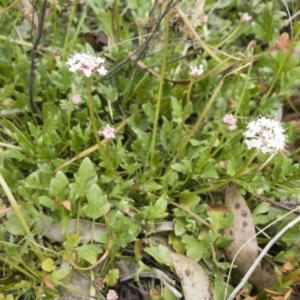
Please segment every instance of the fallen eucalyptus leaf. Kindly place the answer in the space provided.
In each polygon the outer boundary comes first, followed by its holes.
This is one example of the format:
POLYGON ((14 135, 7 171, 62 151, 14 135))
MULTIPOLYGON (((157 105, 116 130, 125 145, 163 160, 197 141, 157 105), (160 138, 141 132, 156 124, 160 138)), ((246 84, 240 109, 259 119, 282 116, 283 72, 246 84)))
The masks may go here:
MULTIPOLYGON (((62 243, 64 239, 64 235, 61 229, 61 222, 51 223, 51 218, 45 215, 44 217, 36 221, 35 225, 39 233, 45 237, 54 241, 62 243)), ((92 223, 94 222, 79 219, 79 234, 81 237, 81 243, 91 241, 92 233, 92 223)), ((155 225, 155 233, 162 232, 166 232, 174 230, 173 222, 162 222, 155 225)), ((93 235, 95 238, 100 235, 107 234, 106 225, 99 223, 94 223, 94 233, 93 235)), ((77 220, 73 219, 69 222, 67 230, 68 234, 76 233, 77 220)))
MULTIPOLYGON (((56 242, 62 243, 64 239, 64 235, 61 229, 61 222, 51 223, 50 217, 44 215, 44 219, 38 219, 35 224, 37 229, 43 236, 56 242)), ((91 241, 92 233, 92 222, 84 220, 79 220, 79 231, 78 233, 81 237, 81 241, 82 243, 86 242, 91 241)), ((94 223, 94 232, 93 236, 96 237, 107 232, 105 224, 94 223)), ((68 234, 76 233, 77 219, 73 219, 69 222, 67 230, 68 234)))
POLYGON ((214 300, 215 298, 212 286, 208 276, 202 268, 197 262, 190 258, 184 255, 176 253, 171 253, 171 260, 175 270, 181 282, 185 300, 205 299, 206 300, 214 300))
MULTIPOLYGON (((224 233, 228 238, 233 239, 232 243, 224 249, 224 253, 228 261, 233 262, 237 267, 238 272, 242 275, 246 274, 258 255, 258 247, 257 240, 255 236, 255 229, 252 216, 250 211, 244 198, 235 185, 232 183, 227 186, 226 192, 225 203, 227 210, 235 215, 234 220, 228 228, 224 229, 224 233), (235 259, 234 258, 238 251, 239 252, 235 259)), ((273 267, 265 261, 264 264, 264 269, 260 264, 250 276, 249 281, 253 284, 260 290, 269 286, 275 282, 275 272, 273 267)))

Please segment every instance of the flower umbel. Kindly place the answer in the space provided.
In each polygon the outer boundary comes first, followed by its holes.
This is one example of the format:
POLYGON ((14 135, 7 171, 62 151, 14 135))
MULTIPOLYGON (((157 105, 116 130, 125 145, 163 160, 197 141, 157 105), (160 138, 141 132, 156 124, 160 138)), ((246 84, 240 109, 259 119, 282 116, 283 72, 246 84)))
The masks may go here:
POLYGON ((208 22, 208 15, 202 15, 200 18, 200 22, 204 24, 208 22))
POLYGON ((249 23, 251 21, 252 17, 253 16, 251 16, 246 12, 247 13, 243 13, 241 18, 241 22, 244 24, 249 23))
POLYGON ((110 289, 107 294, 106 297, 107 300, 118 300, 118 295, 115 290, 110 289))
POLYGON ((199 67, 194 66, 190 66, 190 72, 189 74, 196 79, 197 78, 198 78, 204 73, 203 66, 201 65, 199 65, 199 67))
POLYGON ((106 125, 104 129, 100 131, 98 131, 98 134, 108 140, 111 139, 115 139, 115 129, 109 125, 106 125))
POLYGON ((236 129, 237 128, 236 123, 237 121, 235 117, 231 114, 227 114, 223 117, 222 122, 223 120, 223 124, 227 125, 227 129, 228 131, 232 131, 236 129))
POLYGON ((273 120, 263 116, 261 116, 256 120, 248 123, 246 132, 243 134, 246 138, 245 142, 249 150, 250 149, 255 148, 259 150, 263 153, 275 153, 281 151, 285 149, 286 137, 284 130, 281 123, 275 120, 273 120))
POLYGON ((68 59, 67 63, 71 72, 79 72, 84 73, 85 76, 89 77, 97 71, 100 75, 104 75, 108 72, 107 71, 105 67, 104 68, 105 58, 101 57, 96 57, 90 54, 84 53, 75 53, 68 59))
POLYGON ((80 104, 81 102, 81 96, 78 94, 73 94, 71 97, 71 101, 75 106, 80 104))

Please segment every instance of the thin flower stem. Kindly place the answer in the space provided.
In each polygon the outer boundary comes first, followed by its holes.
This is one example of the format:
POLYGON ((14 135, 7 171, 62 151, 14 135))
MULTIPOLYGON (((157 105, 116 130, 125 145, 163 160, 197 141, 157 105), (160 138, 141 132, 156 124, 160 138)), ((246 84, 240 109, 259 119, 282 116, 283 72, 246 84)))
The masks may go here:
POLYGON ((167 14, 166 21, 165 35, 164 42, 164 49, 162 61, 161 75, 160 80, 158 91, 154 121, 152 134, 152 138, 150 147, 149 152, 149 166, 149 173, 151 174, 153 170, 153 157, 154 159, 156 141, 157 129, 158 122, 160 110, 162 95, 163 86, 164 82, 164 77, 166 65, 168 49, 169 29, 169 20, 170 16, 171 15, 167 14))
POLYGON ((68 54, 68 51, 69 47, 67 47, 69 41, 69 37, 75 15, 76 9, 77 8, 76 5, 72 5, 71 10, 70 17, 68 19, 68 26, 66 32, 65 38, 64 40, 63 55, 62 53, 63 60, 65 60, 68 54))
MULTIPOLYGON (((211 152, 214 146, 215 142, 217 139, 221 131, 220 125, 212 140, 210 143, 210 145, 208 151, 206 153, 206 157, 208 160, 211 156, 212 158, 211 152)), ((223 143, 220 144, 223 145, 223 143)), ((219 150, 218 148, 217 152, 219 150)))
POLYGON ((187 27, 189 31, 202 48, 207 52, 207 54, 217 62, 222 64, 222 60, 212 51, 210 49, 202 40, 193 26, 187 18, 183 11, 178 8, 177 9, 178 13, 186 27, 187 27))
POLYGON ((182 119, 180 127, 179 136, 178 145, 178 149, 179 157, 182 157, 182 146, 183 134, 183 130, 187 114, 188 114, 190 103, 190 99, 192 87, 194 83, 194 80, 191 80, 189 84, 187 95, 187 101, 183 112, 182 119))
MULTIPOLYGON (((56 3, 52 2, 52 8, 53 16, 53 20, 56 20, 58 18, 57 14, 57 10, 56 6, 57 7, 56 3)), ((57 22, 53 22, 53 32, 54 36, 56 36, 58 31, 57 24, 57 22)), ((54 50, 55 48, 55 42, 56 42, 54 38, 52 41, 52 46, 54 50)))
POLYGON ((87 77, 85 77, 88 94, 88 104, 90 115, 94 136, 96 140, 100 154, 105 163, 106 167, 111 170, 111 166, 109 161, 108 161, 104 151, 103 150, 98 133, 98 130, 95 117, 94 115, 94 111, 93 104, 91 88, 90 79, 87 77))
MULTIPOLYGON (((73 37, 71 41, 69 43, 67 47, 68 51, 68 55, 70 54, 69 50, 75 48, 75 44, 77 41, 80 34, 81 29, 85 20, 86 20, 88 5, 83 5, 83 9, 80 14, 80 18, 77 22, 76 30, 75 31, 72 35, 73 37)), ((76 5, 72 5, 75 6, 76 8, 76 5)))
POLYGON ((12 3, 0 11, 0 16, 5 13, 10 9, 16 5, 21 1, 17 0, 14 0, 16 1, 12 1, 14 2, 12 3))
POLYGON ((266 165, 270 162, 277 153, 278 152, 274 152, 262 165, 258 168, 257 172, 263 171, 261 170, 264 169, 266 165))
POLYGON ((227 42, 241 29, 243 25, 239 24, 239 26, 234 29, 229 35, 216 46, 214 47, 218 49, 219 49, 227 42))
POLYGON ((235 112, 235 115, 242 114, 246 107, 247 110, 249 105, 249 100, 247 104, 244 97, 246 89, 247 88, 253 63, 253 50, 251 54, 251 59, 250 64, 249 66, 247 75, 242 92, 239 98, 240 98, 240 101, 238 101, 238 106, 235 112))
POLYGON ((114 14, 113 19, 115 22, 115 32, 116 36, 115 37, 116 43, 119 43, 120 41, 121 32, 120 27, 120 19, 119 21, 120 17, 118 8, 119 4, 118 6, 118 0, 114 0, 114 12, 113 10, 114 14))

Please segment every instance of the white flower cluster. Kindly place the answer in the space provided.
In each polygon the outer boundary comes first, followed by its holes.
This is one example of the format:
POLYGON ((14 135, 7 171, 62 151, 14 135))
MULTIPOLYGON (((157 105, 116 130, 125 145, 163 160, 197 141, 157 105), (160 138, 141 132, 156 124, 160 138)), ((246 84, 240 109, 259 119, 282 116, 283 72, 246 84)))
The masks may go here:
POLYGON ((104 138, 108 140, 111 139, 115 139, 115 129, 109 125, 107 124, 105 128, 103 130, 99 131, 98 132, 99 135, 104 137, 104 138))
POLYGON ((223 118, 222 120, 224 125, 225 124, 227 126, 227 130, 230 131, 232 131, 236 129, 237 128, 236 123, 237 121, 235 117, 231 114, 226 114, 223 118))
POLYGON ((208 15, 202 15, 200 18, 200 22, 204 24, 208 22, 208 15))
POLYGON ((107 300, 116 300, 120 299, 118 297, 118 295, 115 290, 110 289, 107 294, 106 297, 107 300))
POLYGON ((79 53, 75 52, 68 60, 67 63, 71 72, 80 72, 84 73, 85 76, 89 77, 94 73, 97 71, 100 75, 105 75, 107 74, 107 70, 104 65, 105 61, 105 58, 101 57, 96 57, 90 54, 84 53, 79 53))
POLYGON ((275 153, 281 151, 285 149, 286 137, 284 130, 281 123, 275 120, 273 120, 263 116, 261 116, 256 120, 248 123, 246 132, 243 134, 246 138, 245 142, 249 150, 250 149, 255 148, 259 150, 263 153, 275 153))
POLYGON ((249 23, 251 21, 252 17, 253 16, 251 16, 246 12, 247 13, 243 13, 241 18, 241 22, 244 24, 249 23))
POLYGON ((190 75, 195 78, 199 78, 204 72, 203 67, 202 65, 199 65, 199 67, 194 66, 190 66, 190 75))
POLYGON ((71 97, 71 101, 75 106, 80 104, 82 100, 81 101, 81 96, 78 94, 73 94, 71 97))

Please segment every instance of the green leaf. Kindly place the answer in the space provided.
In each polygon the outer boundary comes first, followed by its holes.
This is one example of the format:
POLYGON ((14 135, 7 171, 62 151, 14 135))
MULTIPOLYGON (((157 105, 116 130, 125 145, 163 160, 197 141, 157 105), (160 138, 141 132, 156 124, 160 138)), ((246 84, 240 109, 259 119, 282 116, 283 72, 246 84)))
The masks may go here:
POLYGON ((215 162, 215 160, 211 159, 210 159, 208 163, 203 170, 201 174, 201 177, 204 178, 212 178, 217 179, 218 177, 218 167, 215 162))
POLYGON ((26 187, 34 189, 38 189, 41 185, 38 174, 38 172, 36 171, 32 173, 26 178, 25 183, 25 185, 26 187))
POLYGON ((7 213, 7 215, 8 221, 4 222, 6 230, 10 233, 14 235, 25 235, 25 232, 15 212, 14 211, 7 213))
POLYGON ((94 167, 91 161, 87 156, 82 162, 78 171, 75 175, 75 183, 71 184, 70 186, 73 191, 78 197, 82 197, 86 196, 86 195, 93 184, 96 183, 98 177, 97 176, 95 172, 94 167))
POLYGON ((110 269, 106 276, 105 277, 105 281, 108 286, 114 286, 117 282, 119 278, 119 269, 110 269))
POLYGON ((282 237, 281 236, 281 241, 283 241, 288 246, 289 246, 294 243, 298 241, 299 239, 299 228, 295 227, 294 228, 290 230, 282 237))
POLYGON ((55 176, 50 182, 50 192, 53 197, 56 198, 56 197, 61 201, 65 200, 65 198, 68 193, 68 187, 69 183, 68 179, 64 173, 60 171, 58 171, 55 176))
POLYGON ((209 222, 218 230, 222 228, 222 220, 224 216, 225 212, 225 210, 223 211, 219 211, 212 209, 213 210, 208 210, 207 213, 209 222))
POLYGON ((214 206, 208 206, 207 211, 208 218, 211 224, 218 230, 224 228, 229 227, 232 222, 234 218, 234 214, 232 213, 230 213, 225 216, 226 211, 226 207, 221 207, 216 205, 214 206))
POLYGON ((160 244, 157 246, 151 245, 151 247, 147 247, 143 250, 155 258, 157 262, 170 266, 171 265, 170 250, 165 246, 161 244, 160 244))
POLYGON ((168 202, 165 195, 164 197, 164 195, 158 199, 152 207, 152 205, 144 208, 144 218, 147 220, 157 219, 161 219, 165 218, 168 214, 166 212, 168 202))
POLYGON ((271 204, 266 202, 262 202, 264 203, 261 203, 256 207, 252 213, 253 220, 254 224, 263 224, 267 223, 271 220, 269 216, 267 215, 262 215, 269 212, 271 207, 271 204))
POLYGON ((53 260, 51 258, 47 258, 43 261, 42 262, 41 266, 43 270, 50 273, 51 272, 55 270, 56 268, 56 267, 53 260))
POLYGON ((180 204, 186 208, 186 209, 190 209, 194 206, 198 204, 200 201, 200 197, 197 195, 193 194, 188 191, 184 191, 180 193, 180 199, 179 197, 180 204))
POLYGON ((68 251, 72 251, 77 247, 81 240, 81 236, 74 233, 75 234, 68 234, 66 239, 63 244, 66 250, 68 251))
POLYGON ((175 97, 171 97, 172 115, 172 121, 176 123, 181 123, 183 114, 181 102, 178 101, 175 97))
POLYGON ((140 226, 132 222, 132 220, 125 216, 119 211, 117 211, 112 219, 111 225, 114 233, 114 243, 120 247, 124 247, 129 243, 135 241, 137 236, 141 230, 140 226))
POLYGON ((209 253, 208 248, 208 246, 202 241, 197 240, 194 236, 187 236, 182 238, 182 241, 185 245, 186 243, 186 252, 187 256, 195 260, 195 261, 199 261, 203 256, 205 254, 209 253))
POLYGON ((83 207, 83 210, 88 217, 93 219, 97 219, 108 213, 110 209, 111 204, 107 202, 107 196, 103 194, 102 190, 101 189, 97 184, 93 184, 90 189, 87 196, 88 200, 88 204, 83 207))
POLYGON ((6 295, 0 294, 0 300, 14 300, 14 298, 12 294, 9 294, 5 296, 6 295))
POLYGON ((60 269, 55 270, 51 273, 50 278, 54 281, 60 281, 70 274, 71 271, 69 267, 65 267, 60 269))
POLYGON ((47 196, 40 196, 39 199, 39 203, 44 206, 54 210, 55 209, 57 209, 57 205, 56 207, 54 200, 47 196))
POLYGON ((176 163, 171 166, 172 169, 180 173, 187 174, 191 172, 191 164, 190 160, 182 160, 181 163, 176 163))
POLYGON ((168 287, 164 287, 163 292, 163 299, 166 300, 178 300, 178 299, 175 295, 168 287))
POLYGON ((282 263, 286 263, 284 262, 289 261, 295 257, 296 257, 297 254, 294 252, 289 250, 287 251, 282 251, 277 254, 274 259, 274 261, 280 262, 282 263))
POLYGON ((180 235, 184 234, 186 231, 185 224, 186 226, 186 221, 181 218, 176 218, 175 220, 174 229, 175 235, 179 236, 180 235))
POLYGON ((259 39, 269 44, 272 40, 272 36, 274 32, 273 14, 272 11, 272 3, 268 2, 267 4, 263 4, 261 5, 262 9, 258 22, 252 22, 252 25, 253 31, 257 39, 259 39))
POLYGON ((83 259, 87 261, 92 264, 96 262, 97 260, 98 254, 103 252, 102 248, 100 246, 93 244, 85 244, 78 247, 76 249, 77 253, 79 258, 83 259))

